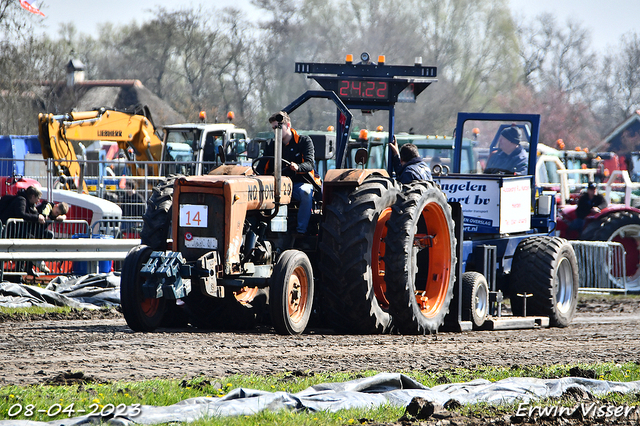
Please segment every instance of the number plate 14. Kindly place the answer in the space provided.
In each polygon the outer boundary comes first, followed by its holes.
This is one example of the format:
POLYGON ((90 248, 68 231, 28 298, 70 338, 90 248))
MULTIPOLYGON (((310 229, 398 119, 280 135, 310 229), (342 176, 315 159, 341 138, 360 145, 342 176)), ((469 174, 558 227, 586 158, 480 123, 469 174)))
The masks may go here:
POLYGON ((204 205, 192 205, 187 204, 183 205, 180 205, 179 220, 179 227, 195 227, 204 228, 208 226, 208 206, 204 205))

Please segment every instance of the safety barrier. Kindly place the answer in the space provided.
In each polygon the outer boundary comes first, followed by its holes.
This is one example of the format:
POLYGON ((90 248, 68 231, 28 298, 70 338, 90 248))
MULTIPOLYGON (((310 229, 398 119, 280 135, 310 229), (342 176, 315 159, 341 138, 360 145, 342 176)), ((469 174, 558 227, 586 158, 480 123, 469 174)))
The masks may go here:
MULTIPOLYGON (((4 275, 33 275, 37 274, 56 275, 81 275, 98 272, 107 272, 120 269, 121 263, 129 249, 140 242, 137 233, 122 233, 120 224, 116 225, 110 220, 98 221, 90 229, 89 222, 82 220, 48 221, 44 224, 26 222, 22 219, 9 219, 6 225, 0 225, 0 251, 0 277, 4 278, 4 275), (123 242, 116 242, 126 235, 127 239, 123 242)), ((125 220, 132 227, 142 220, 125 220)))
POLYGON ((6 264, 17 265, 21 262, 35 262, 39 261, 60 262, 72 262, 81 264, 84 268, 83 273, 107 272, 99 269, 101 261, 109 262, 123 260, 130 249, 140 244, 140 239, 89 238, 83 239, 54 239, 45 241, 37 239, 0 239, 0 280, 4 279, 4 273, 10 273, 24 274, 26 271, 5 270, 6 264))
POLYGON ((626 272, 626 253, 623 245, 619 243, 615 242, 579 241, 570 241, 573 247, 578 261, 579 281, 579 292, 621 292, 626 293, 627 289, 626 272))
POLYGON ((109 235, 117 239, 123 239, 140 238, 140 234, 143 224, 143 219, 122 219, 115 224, 113 221, 105 220, 96 221, 91 227, 94 235, 97 234, 109 235))
MULTIPOLYGON (((10 218, 0 233, 1 239, 30 239, 48 246, 52 239, 71 238, 80 235, 86 235, 89 229, 89 223, 85 220, 76 220, 54 221, 47 220, 45 224, 41 224, 33 222, 26 222, 22 219, 10 218)), ((33 274, 31 273, 36 272, 59 275, 64 275, 73 273, 73 261, 65 259, 57 262, 45 261, 36 257, 25 260, 10 260, 2 262, 1 269, 9 274, 16 275, 33 274)))

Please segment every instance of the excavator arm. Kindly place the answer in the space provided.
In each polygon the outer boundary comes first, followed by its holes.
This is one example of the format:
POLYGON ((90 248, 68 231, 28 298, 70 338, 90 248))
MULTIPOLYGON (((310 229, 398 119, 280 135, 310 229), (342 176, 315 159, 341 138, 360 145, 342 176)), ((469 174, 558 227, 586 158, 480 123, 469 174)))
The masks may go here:
MULTIPOLYGON (((80 169, 72 141, 115 141, 121 149, 126 151, 131 148, 135 156, 135 161, 160 161, 162 153, 162 141, 156 134, 148 109, 144 107, 141 114, 139 111, 134 112, 120 111, 114 109, 102 108, 85 112, 73 112, 61 115, 45 114, 39 114, 39 137, 44 159, 53 158, 58 170, 58 174, 75 177, 80 175, 80 169)), ((144 175, 144 169, 137 167, 135 163, 130 163, 132 172, 137 175, 144 175)), ((158 164, 152 166, 154 175, 158 173, 158 164)))

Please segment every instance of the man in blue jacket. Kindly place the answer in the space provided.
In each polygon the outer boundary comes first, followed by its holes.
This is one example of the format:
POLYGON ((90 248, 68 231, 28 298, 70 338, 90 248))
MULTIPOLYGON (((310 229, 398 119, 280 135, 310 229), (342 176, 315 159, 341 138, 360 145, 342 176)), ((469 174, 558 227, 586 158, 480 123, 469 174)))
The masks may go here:
POLYGON ((407 184, 415 180, 432 180, 431 170, 429 166, 420 155, 417 147, 413 144, 405 144, 399 149, 394 135, 393 141, 389 146, 392 152, 392 163, 396 176, 397 181, 404 184, 407 184))
POLYGON ((523 175, 527 173, 528 155, 526 151, 520 146, 520 134, 516 126, 511 126, 502 131, 498 140, 498 151, 494 153, 489 157, 484 173, 499 173, 501 172, 512 173, 516 175, 523 175))

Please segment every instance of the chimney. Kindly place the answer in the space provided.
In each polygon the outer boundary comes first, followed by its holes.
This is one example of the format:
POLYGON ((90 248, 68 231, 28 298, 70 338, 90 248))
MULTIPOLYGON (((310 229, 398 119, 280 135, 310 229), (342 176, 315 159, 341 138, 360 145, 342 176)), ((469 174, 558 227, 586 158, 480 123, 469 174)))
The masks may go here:
POLYGON ((67 78, 66 82, 68 87, 73 87, 77 83, 84 81, 84 73, 85 67, 83 63, 78 59, 71 59, 66 66, 67 78))

